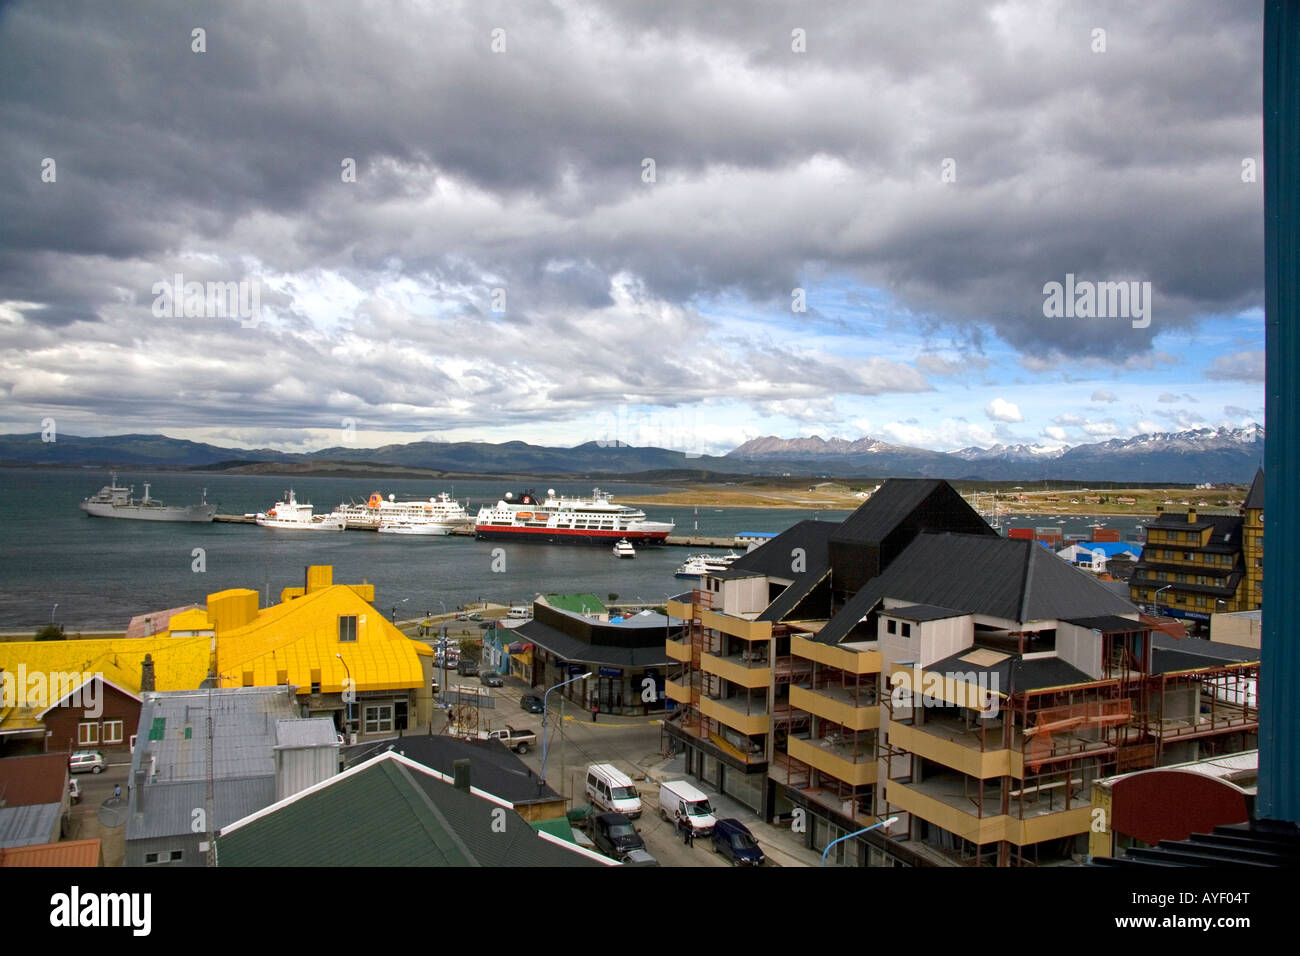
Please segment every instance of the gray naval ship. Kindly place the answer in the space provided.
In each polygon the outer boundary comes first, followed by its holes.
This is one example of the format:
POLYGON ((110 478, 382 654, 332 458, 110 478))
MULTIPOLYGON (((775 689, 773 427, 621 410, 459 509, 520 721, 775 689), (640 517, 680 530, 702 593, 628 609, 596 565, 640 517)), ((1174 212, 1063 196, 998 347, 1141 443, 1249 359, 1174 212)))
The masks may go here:
POLYGON ((110 486, 105 486, 94 496, 84 499, 80 506, 89 516, 156 521, 181 522, 212 522, 215 514, 215 506, 206 503, 206 488, 200 505, 170 506, 149 496, 150 483, 144 483, 144 497, 136 501, 131 496, 134 489, 118 485, 118 475, 113 473, 110 486))

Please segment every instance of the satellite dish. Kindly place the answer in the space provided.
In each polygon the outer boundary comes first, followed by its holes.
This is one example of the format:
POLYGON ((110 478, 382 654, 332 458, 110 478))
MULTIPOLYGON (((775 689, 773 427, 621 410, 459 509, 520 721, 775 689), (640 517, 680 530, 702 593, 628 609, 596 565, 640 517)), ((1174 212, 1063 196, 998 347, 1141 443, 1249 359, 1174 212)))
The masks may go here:
POLYGON ((549 496, 554 497, 556 493, 555 489, 551 488, 547 492, 549 496))
POLYGON ((391 503, 395 501, 395 494, 391 493, 388 495, 388 499, 391 503))
POLYGON ((512 500, 513 498, 513 493, 509 492, 508 491, 505 495, 505 500, 512 500))

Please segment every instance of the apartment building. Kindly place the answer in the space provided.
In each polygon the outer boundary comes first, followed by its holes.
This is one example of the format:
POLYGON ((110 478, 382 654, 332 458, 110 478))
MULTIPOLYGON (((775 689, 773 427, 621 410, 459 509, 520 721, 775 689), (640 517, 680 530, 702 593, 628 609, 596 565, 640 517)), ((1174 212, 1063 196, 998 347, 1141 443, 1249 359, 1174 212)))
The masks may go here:
POLYGON ((836 862, 863 864, 1043 864, 1081 859, 1086 852, 1091 783, 1108 775, 1249 748, 1258 729, 1253 692, 1259 654, 1204 641, 1179 641, 1159 631, 1128 601, 1032 541, 1001 539, 986 528, 974 533, 946 483, 886 482, 880 493, 839 526, 811 530, 806 521, 680 599, 670 611, 690 621, 684 640, 669 643, 669 655, 683 665, 667 686, 681 712, 665 728, 686 749, 687 769, 775 819, 790 821, 814 849, 890 816, 900 818, 887 834, 878 830, 835 846, 836 862), (789 566, 791 552, 804 555, 800 573, 789 566))
POLYGON ((1205 515, 1192 508, 1184 513, 1162 512, 1146 526, 1146 545, 1129 584, 1132 601, 1143 605, 1152 613, 1206 624, 1214 614, 1258 609, 1262 605, 1264 480, 1262 470, 1257 473, 1239 515, 1205 515))

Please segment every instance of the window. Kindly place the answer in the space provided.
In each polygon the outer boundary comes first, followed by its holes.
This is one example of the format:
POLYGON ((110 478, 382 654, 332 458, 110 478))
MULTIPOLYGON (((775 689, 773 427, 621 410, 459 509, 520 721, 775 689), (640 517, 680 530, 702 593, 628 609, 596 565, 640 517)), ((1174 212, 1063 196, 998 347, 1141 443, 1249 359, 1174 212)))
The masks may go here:
POLYGON ((169 858, 171 862, 177 862, 182 860, 183 856, 183 850, 171 850, 169 858))
POLYGON ((112 720, 103 722, 103 743, 108 744, 119 744, 123 742, 124 736, 124 724, 122 720, 112 720))
POLYGON ((902 623, 901 628, 903 638, 904 637, 910 637, 910 623, 902 623))
POLYGON ((1188 561, 1193 561, 1193 556, 1191 552, 1183 552, 1183 560, 1188 561))
POLYGON ((393 731, 393 708, 391 704, 365 705, 363 712, 364 716, 363 723, 364 732, 368 734, 376 733, 389 732, 393 731))
POLYGON ((146 864, 156 864, 158 861, 158 853, 154 852, 152 853, 146 853, 144 860, 146 864))
POLYGON ((356 642, 357 638, 357 618, 355 615, 345 616, 340 615, 338 619, 339 625, 339 642, 356 642))
POLYGON ((886 626, 887 628, 887 632, 891 634, 897 634, 897 623, 894 619, 889 619, 886 626))
POLYGON ((99 723, 90 722, 88 723, 80 723, 78 726, 78 741, 79 745, 91 745, 99 743, 99 723))

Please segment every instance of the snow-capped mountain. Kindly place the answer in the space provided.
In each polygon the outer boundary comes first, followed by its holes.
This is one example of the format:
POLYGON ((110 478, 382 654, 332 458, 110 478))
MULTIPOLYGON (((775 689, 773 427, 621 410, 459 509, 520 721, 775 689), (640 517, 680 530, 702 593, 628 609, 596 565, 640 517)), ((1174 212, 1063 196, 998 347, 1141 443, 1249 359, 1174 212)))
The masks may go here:
POLYGON ((813 465, 824 473, 885 475, 1012 480, 1037 478, 1153 482, 1248 481, 1262 464, 1264 453, 1264 428, 1255 423, 1242 427, 1205 428, 1138 435, 1132 438, 1052 448, 1036 444, 994 445, 988 448, 968 447, 950 453, 890 444, 876 439, 805 438, 783 439, 770 436, 747 441, 725 457, 775 466, 779 463, 813 465))

